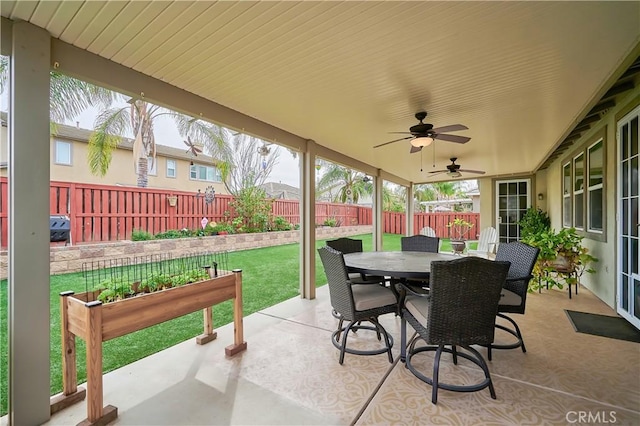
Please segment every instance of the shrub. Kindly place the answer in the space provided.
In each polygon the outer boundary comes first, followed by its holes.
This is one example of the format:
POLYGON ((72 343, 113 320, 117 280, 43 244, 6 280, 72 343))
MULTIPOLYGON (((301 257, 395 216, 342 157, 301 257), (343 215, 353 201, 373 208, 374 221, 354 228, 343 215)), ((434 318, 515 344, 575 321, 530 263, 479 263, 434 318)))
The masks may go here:
POLYGON ((144 230, 140 229, 141 230, 133 230, 131 236, 131 240, 134 241, 142 241, 151 240, 154 238, 152 234, 144 230))
POLYGON ((268 230, 269 221, 272 201, 267 199, 265 190, 255 187, 241 189, 235 196, 234 200, 228 204, 235 212, 237 216, 232 222, 238 232, 264 232, 268 230))
POLYGON ((274 217, 272 222, 271 229, 273 231, 287 231, 293 229, 293 225, 284 218, 285 217, 279 216, 275 216, 277 217, 274 217))
POLYGON ((154 238, 157 239, 173 239, 185 237, 181 231, 175 230, 167 230, 167 231, 156 234, 155 234, 154 238))
POLYGON ((323 224, 325 226, 333 227, 337 227, 338 226, 338 222, 337 219, 333 218, 326 218, 323 224))

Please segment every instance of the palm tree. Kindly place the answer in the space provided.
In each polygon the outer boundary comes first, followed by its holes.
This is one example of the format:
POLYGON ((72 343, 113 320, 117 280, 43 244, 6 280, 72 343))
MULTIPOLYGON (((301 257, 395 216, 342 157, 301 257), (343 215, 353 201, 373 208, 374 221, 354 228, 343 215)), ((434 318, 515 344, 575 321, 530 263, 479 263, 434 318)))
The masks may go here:
POLYGON ((365 174, 347 168, 331 162, 321 161, 321 169, 327 169, 322 174, 316 185, 317 196, 320 196, 327 193, 334 194, 332 201, 340 202, 350 204, 357 203, 362 196, 373 194, 373 186, 370 180, 365 179, 365 174))
POLYGON ((207 146, 211 155, 219 157, 221 153, 226 152, 225 142, 222 136, 222 131, 219 127, 174 111, 152 104, 142 99, 131 99, 126 106, 107 109, 98 115, 94 124, 95 129, 90 138, 88 158, 90 170, 94 174, 103 176, 107 173, 112 157, 112 153, 121 141, 123 134, 134 134, 133 153, 134 168, 138 177, 137 181, 138 187, 146 187, 148 183, 148 170, 155 160, 156 150, 154 127, 156 120, 163 116, 173 119, 181 136, 190 138, 194 141, 207 146))
MULTIPOLYGON (((102 108, 108 107, 116 100, 116 93, 104 88, 70 77, 58 72, 50 71, 50 118, 52 123, 51 128, 52 133, 55 133, 55 123, 60 123, 74 118, 91 106, 102 108)), ((0 56, 0 93, 3 93, 9 78, 9 57, 5 56, 0 56)))

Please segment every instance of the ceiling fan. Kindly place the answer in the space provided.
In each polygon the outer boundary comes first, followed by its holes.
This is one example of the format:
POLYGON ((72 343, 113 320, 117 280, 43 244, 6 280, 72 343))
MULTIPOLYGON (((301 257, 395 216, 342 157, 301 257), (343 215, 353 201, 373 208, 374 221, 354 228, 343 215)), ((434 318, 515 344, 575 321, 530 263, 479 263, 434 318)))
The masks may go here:
POLYGON ((443 132, 449 132, 469 129, 466 126, 459 124, 450 125, 436 128, 431 124, 423 122, 428 113, 424 111, 420 111, 415 114, 416 119, 420 120, 419 124, 410 127, 408 132, 389 132, 392 133, 406 134, 411 135, 404 137, 381 144, 373 147, 376 148, 381 147, 386 145, 404 140, 411 139, 411 145, 410 153, 419 152, 422 148, 431 144, 435 139, 462 144, 467 142, 471 139, 469 137, 446 134, 443 132))
POLYGON ((446 166, 446 170, 441 170, 429 172, 430 176, 436 176, 434 175, 445 173, 451 177, 461 177, 463 172, 464 173, 481 174, 479 175, 485 174, 485 172, 476 170, 461 169, 459 164, 454 163, 458 159, 455 157, 450 158, 452 163, 446 166))

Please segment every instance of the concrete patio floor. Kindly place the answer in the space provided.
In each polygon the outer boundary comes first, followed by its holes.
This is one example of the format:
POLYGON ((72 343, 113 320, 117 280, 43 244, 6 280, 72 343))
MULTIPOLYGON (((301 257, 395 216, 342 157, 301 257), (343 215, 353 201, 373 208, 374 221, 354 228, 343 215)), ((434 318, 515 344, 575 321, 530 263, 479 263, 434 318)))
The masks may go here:
MULTIPOLYGON (((248 350, 232 358, 225 357, 223 348, 233 341, 233 324, 218 328, 218 339, 201 347, 193 339, 104 375, 104 404, 118 407, 117 425, 212 425, 217 424, 272 425, 333 424, 337 425, 420 424, 561 424, 582 423, 640 424, 640 344, 579 333, 574 331, 563 309, 615 315, 611 309, 584 288, 571 301, 566 291, 549 290, 529 295, 526 315, 515 315, 525 338, 527 353, 516 350, 496 350, 490 365, 498 400, 491 400, 488 389, 472 393, 458 393, 440 390, 437 406, 430 403, 431 387, 414 377, 399 360, 400 319, 389 314, 380 320, 395 339, 393 365, 385 355, 371 356, 346 355, 344 366, 338 365, 338 351, 331 345, 330 336, 336 325, 328 299, 328 287, 318 288, 317 299, 311 301, 295 298, 246 317, 244 323, 248 350)), ((477 378, 477 372, 462 361, 456 367, 445 354, 441 366, 441 380, 452 382, 477 378)), ((86 401, 55 414, 47 425, 75 425, 86 418, 86 401)), ((429 355, 414 360, 415 365, 424 364, 423 371, 430 371, 429 355)), ((497 334, 497 341, 507 339, 507 335, 497 334)), ((357 338, 365 340, 364 333, 359 332, 357 338)))

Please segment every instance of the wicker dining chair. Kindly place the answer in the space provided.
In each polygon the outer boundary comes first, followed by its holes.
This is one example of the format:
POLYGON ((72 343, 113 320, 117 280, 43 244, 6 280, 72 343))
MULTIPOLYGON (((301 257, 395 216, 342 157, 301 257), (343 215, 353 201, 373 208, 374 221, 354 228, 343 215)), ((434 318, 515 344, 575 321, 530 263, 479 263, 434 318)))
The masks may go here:
POLYGON ((533 278, 532 272, 539 254, 539 249, 520 242, 512 242, 499 244, 495 259, 497 261, 508 261, 511 265, 508 276, 503 289, 499 303, 497 316, 506 320, 512 324, 512 328, 496 323, 495 327, 505 331, 510 334, 516 337, 516 342, 509 344, 492 344, 488 345, 487 359, 492 361, 492 349, 513 349, 521 347, 524 354, 526 349, 520 328, 514 320, 504 313, 524 314, 525 312, 529 281, 533 278))
MULTIPOLYGON (((362 240, 355 239, 344 237, 326 241, 326 245, 344 254, 363 252, 363 247, 362 240)), ((367 275, 359 273, 349 273, 349 280, 354 284, 385 284, 386 280, 384 276, 367 275)))
POLYGON ((337 329, 332 335, 332 342, 340 351, 339 363, 342 364, 346 353, 361 355, 374 355, 388 353, 389 362, 393 363, 393 357, 391 351, 393 344, 393 338, 378 321, 378 316, 389 313, 397 313, 397 298, 389 288, 377 285, 359 284, 353 284, 348 278, 347 271, 342 253, 330 247, 326 246, 318 249, 328 282, 331 304, 339 316, 339 323, 337 329), (369 350, 350 348, 346 345, 350 332, 357 330, 370 330, 376 332, 378 340, 384 339, 384 347, 369 350), (368 322, 372 325, 363 325, 362 322, 368 322), (345 327, 344 321, 348 322, 345 327))
POLYGON ((470 345, 487 345, 493 342, 496 316, 501 292, 509 267, 509 262, 493 261, 476 257, 467 257, 449 261, 432 261, 430 275, 431 289, 428 296, 418 295, 409 292, 405 299, 402 311, 401 334, 401 360, 405 361, 407 367, 416 377, 432 386, 432 403, 437 404, 438 388, 460 392, 473 392, 489 387, 491 397, 495 399, 496 395, 487 365, 481 354, 470 345), (453 363, 457 365, 457 357, 462 357, 472 362, 483 370, 485 378, 481 382, 467 385, 443 383, 439 381, 439 370, 442 352, 451 353, 453 357, 453 363), (417 353, 435 351, 432 377, 427 376, 414 367, 411 360, 417 353), (407 349, 406 322, 418 332, 407 349), (415 347, 418 340, 424 340, 428 346, 415 347))
POLYGON ((401 251, 411 251, 428 252, 437 253, 439 250, 439 238, 422 235, 413 235, 415 236, 401 237, 401 251))

